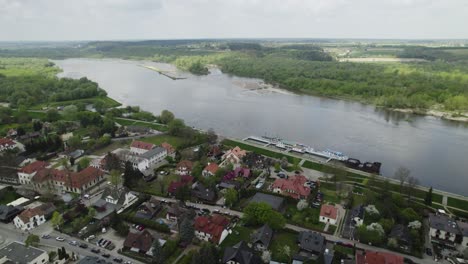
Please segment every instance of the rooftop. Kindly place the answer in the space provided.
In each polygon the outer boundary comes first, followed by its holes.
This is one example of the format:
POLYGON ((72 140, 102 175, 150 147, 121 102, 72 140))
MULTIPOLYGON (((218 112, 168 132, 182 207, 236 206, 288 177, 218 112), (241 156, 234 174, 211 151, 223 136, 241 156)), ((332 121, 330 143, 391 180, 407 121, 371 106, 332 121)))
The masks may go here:
POLYGON ((327 204, 323 204, 321 207, 320 214, 321 217, 326 217, 332 219, 337 219, 337 215, 338 211, 336 207, 332 205, 327 204))
POLYGON ((144 153, 140 155, 141 158, 150 159, 150 158, 166 151, 166 149, 161 147, 155 147, 144 153))
POLYGON ((131 143, 131 147, 133 148, 137 148, 147 150, 151 150, 156 145, 149 143, 135 140, 131 143))
POLYGON ((19 242, 13 242, 8 245, 0 250, 0 257, 4 257, 4 256, 10 260, 16 263, 27 263, 31 262, 36 259, 36 258, 42 254, 46 253, 46 252, 40 249, 32 247, 31 246, 27 247, 23 244, 19 242))
POLYGON ((306 232, 300 232, 298 236, 298 243, 301 250, 303 250, 315 253, 320 253, 323 251, 325 244, 325 237, 320 234, 320 233, 308 231, 306 232))
POLYGON ((443 215, 430 214, 429 217, 429 223, 430 227, 439 230, 441 230, 455 234, 461 234, 461 233, 455 220, 447 216, 443 215))
POLYGON ((25 166, 18 171, 21 173, 31 174, 41 169, 46 167, 50 164, 44 161, 35 161, 25 166))
POLYGON ((274 210, 280 211, 282 208, 284 202, 284 198, 273 195, 257 192, 251 199, 249 203, 255 202, 257 203, 262 202, 266 203, 271 206, 274 210))

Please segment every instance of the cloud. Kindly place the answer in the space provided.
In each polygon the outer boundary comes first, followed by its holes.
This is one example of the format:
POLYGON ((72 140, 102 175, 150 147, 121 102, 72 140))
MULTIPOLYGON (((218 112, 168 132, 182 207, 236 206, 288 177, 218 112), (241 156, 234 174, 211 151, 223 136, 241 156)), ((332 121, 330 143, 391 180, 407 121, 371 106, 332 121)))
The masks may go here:
POLYGON ((55 0, 0 0, 0 40, 78 40, 101 39, 141 39, 251 37, 345 38, 468 38, 468 31, 464 30, 463 25, 468 24, 468 1, 464 0, 275 0, 84 0, 77 1, 55 0))

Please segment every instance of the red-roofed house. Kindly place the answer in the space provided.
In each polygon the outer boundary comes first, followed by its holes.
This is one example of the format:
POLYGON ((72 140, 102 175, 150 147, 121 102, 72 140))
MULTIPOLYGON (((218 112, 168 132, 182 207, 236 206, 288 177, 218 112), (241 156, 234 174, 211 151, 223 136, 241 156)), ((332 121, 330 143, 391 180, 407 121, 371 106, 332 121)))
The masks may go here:
POLYGON ((167 156, 169 156, 173 158, 175 158, 176 151, 174 147, 170 144, 166 142, 162 142, 164 143, 161 143, 161 147, 165 149, 166 149, 167 153, 167 156))
POLYGON ((45 216, 45 212, 39 207, 34 207, 36 208, 32 208, 24 210, 23 212, 16 216, 13 220, 15 227, 24 231, 33 229, 34 228, 46 222, 45 216))
POLYGON ((338 217, 338 210, 335 206, 327 204, 323 204, 321 207, 320 216, 319 221, 325 223, 329 223, 333 225, 336 225, 338 217))
POLYGON ((149 143, 135 140, 131 143, 130 150, 133 154, 142 154, 154 148, 155 146, 156 145, 149 143))
POLYGON ((33 176, 37 173, 38 170, 45 168, 49 166, 49 163, 42 161, 35 161, 25 166, 18 171, 18 175, 19 181, 22 184, 31 184, 31 180, 33 176))
POLYGON ((137 233, 129 232, 123 244, 123 248, 131 251, 140 253, 145 254, 151 249, 154 239, 154 237, 146 230, 137 233))
POLYGON ((232 165, 237 165, 241 163, 242 159, 246 154, 246 152, 237 146, 232 149, 226 152, 222 157, 223 162, 222 162, 221 166, 223 166, 229 163, 234 164, 232 165))
POLYGON ((0 152, 2 152, 7 150, 14 149, 17 145, 17 143, 12 140, 8 138, 0 138, 0 152))
POLYGON ((168 188, 168 194, 172 196, 175 196, 179 188, 180 188, 187 185, 191 185, 193 182, 194 177, 187 175, 182 175, 179 181, 175 182, 171 182, 168 188))
POLYGON ((193 163, 190 161, 186 160, 182 160, 177 164, 175 173, 179 175, 187 175, 191 174, 192 169, 193 167, 193 163))
POLYGON ((392 253, 382 252, 364 251, 366 252, 356 252, 356 264, 403 264, 405 259, 401 256, 392 253))
POLYGON ((219 166, 215 163, 208 163, 208 164, 204 169, 202 172, 202 174, 204 177, 208 177, 213 176, 215 175, 219 168, 219 166))
POLYGON ((104 172, 101 170, 91 166, 77 173, 61 170, 45 168, 42 169, 37 172, 32 179, 35 189, 39 192, 43 192, 50 191, 50 188, 53 188, 56 192, 67 191, 77 193, 81 193, 94 186, 98 183, 104 179, 104 172))
POLYGON ((222 241, 226 238, 229 233, 227 229, 229 224, 229 220, 223 216, 218 214, 214 214, 210 217, 204 216, 200 216, 195 219, 195 234, 198 239, 206 241, 210 241, 218 245, 222 243, 222 241))
POLYGON ((301 175, 292 176, 287 179, 278 179, 272 184, 271 188, 273 192, 283 194, 281 195, 289 196, 295 199, 306 199, 310 194, 310 188, 304 185, 308 181, 305 177, 301 175))

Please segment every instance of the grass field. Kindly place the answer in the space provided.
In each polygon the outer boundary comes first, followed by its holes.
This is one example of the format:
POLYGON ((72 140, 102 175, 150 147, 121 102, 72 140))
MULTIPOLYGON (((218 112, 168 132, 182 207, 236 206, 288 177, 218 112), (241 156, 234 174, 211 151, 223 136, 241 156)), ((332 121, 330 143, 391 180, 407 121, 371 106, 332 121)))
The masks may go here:
POLYGON ((298 233, 296 233, 285 231, 281 231, 273 235, 274 236, 270 246, 270 249, 272 253, 272 260, 275 261, 285 263, 290 263, 292 255, 298 251, 298 246, 296 242, 298 233), (285 255, 285 249, 286 245, 290 250, 290 256, 285 255))
POLYGON ((249 227, 240 226, 236 226, 232 231, 233 231, 231 234, 226 237, 224 241, 220 244, 220 248, 223 249, 234 245, 238 243, 243 240, 244 241, 249 242, 250 240, 250 236, 254 231, 254 229, 249 227))
POLYGON ((168 135, 158 135, 156 136, 139 139, 142 141, 150 143, 157 145, 159 145, 164 142, 166 142, 170 144, 174 147, 177 148, 183 143, 183 139, 182 138, 168 135))
POLYGON ((102 102, 105 108, 109 108, 116 107, 120 106, 122 104, 109 97, 94 97, 92 98, 78 99, 74 100, 55 102, 51 102, 39 104, 32 107, 31 109, 36 110, 40 110, 46 107, 50 107, 54 108, 60 106, 65 106, 74 104, 79 103, 89 104, 93 104, 98 101, 102 102))
POLYGON ((175 174, 170 174, 166 176, 162 176, 158 175, 158 179, 151 182, 145 182, 142 180, 134 190, 137 191, 149 194, 160 196, 166 196, 168 187, 171 182, 180 180, 180 176, 175 174), (161 193, 161 182, 163 186, 163 190, 161 193))
POLYGON ((448 196, 447 205, 450 206, 465 210, 468 210, 468 201, 458 199, 449 197, 448 196))
POLYGON ((164 132, 167 131, 167 126, 161 125, 162 124, 150 123, 144 122, 136 120, 129 120, 121 118, 116 118, 116 121, 121 125, 126 126, 133 125, 147 127, 160 131, 164 132))

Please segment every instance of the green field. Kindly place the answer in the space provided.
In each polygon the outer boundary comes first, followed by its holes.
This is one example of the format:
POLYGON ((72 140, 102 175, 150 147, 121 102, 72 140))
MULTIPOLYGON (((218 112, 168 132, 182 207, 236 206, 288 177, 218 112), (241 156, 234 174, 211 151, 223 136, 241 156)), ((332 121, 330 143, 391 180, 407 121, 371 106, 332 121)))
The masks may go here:
POLYGON ((48 59, 38 58, 13 58, 0 58, 0 74, 7 76, 13 76, 36 75, 43 75, 51 77, 54 76, 61 71, 58 67, 54 66, 48 59))
POLYGON ((467 210, 468 212, 468 201, 454 198, 450 197, 448 197, 447 204, 448 206, 455 207, 460 209, 467 210))
POLYGON ((64 101, 41 103, 30 108, 36 110, 41 110, 45 108, 55 108, 60 106, 64 106, 71 105, 79 103, 89 104, 93 104, 99 101, 103 103, 104 107, 107 108, 117 107, 121 105, 122 104, 118 102, 111 98, 106 96, 107 97, 97 97, 89 98, 64 101))
POLYGON ((183 143, 183 139, 182 138, 168 135, 158 135, 156 136, 148 137, 140 139, 142 141, 150 143, 157 145, 159 145, 164 142, 166 142, 170 144, 174 147, 177 148, 183 143))
POLYGON ((120 125, 127 126, 131 125, 147 127, 160 131, 164 132, 167 131, 167 126, 160 124, 144 122, 145 121, 131 120, 130 120, 122 118, 116 118, 116 120, 120 125))
POLYGON ((231 234, 226 237, 224 241, 220 244, 220 248, 223 249, 227 247, 233 246, 241 241, 251 242, 250 241, 250 236, 255 230, 252 228, 241 226, 237 226, 231 231, 233 231, 231 234))
POLYGON ((297 233, 290 232, 286 231, 281 231, 281 232, 274 234, 274 236, 270 246, 270 250, 272 253, 272 260, 285 263, 290 263, 292 255, 296 253, 299 249, 296 241, 297 239, 297 233), (285 246, 289 247, 291 254, 290 256, 286 256, 284 248, 285 246))

